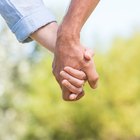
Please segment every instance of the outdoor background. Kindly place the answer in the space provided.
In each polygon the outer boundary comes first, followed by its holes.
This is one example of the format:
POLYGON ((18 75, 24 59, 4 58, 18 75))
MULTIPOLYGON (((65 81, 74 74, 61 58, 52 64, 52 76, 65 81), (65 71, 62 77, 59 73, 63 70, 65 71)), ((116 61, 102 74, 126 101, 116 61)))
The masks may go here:
MULTIPOLYGON (((102 0, 83 28, 81 35, 81 42, 86 46, 94 49, 96 54, 94 58, 100 77, 99 86, 96 90, 92 90, 87 84, 85 87, 86 96, 78 102, 72 103, 63 101, 61 97, 61 91, 52 74, 51 65, 54 56, 46 50, 35 43, 23 44, 18 43, 15 37, 8 28, 3 19, 0 16, 0 140, 140 140, 140 7, 140 1, 138 0, 131 1, 125 0, 109 1, 111 0, 102 0)), ((59 23, 61 22, 63 16, 68 8, 69 0, 63 0, 59 1, 53 0, 46 0, 45 2, 47 7, 55 14, 59 23)))

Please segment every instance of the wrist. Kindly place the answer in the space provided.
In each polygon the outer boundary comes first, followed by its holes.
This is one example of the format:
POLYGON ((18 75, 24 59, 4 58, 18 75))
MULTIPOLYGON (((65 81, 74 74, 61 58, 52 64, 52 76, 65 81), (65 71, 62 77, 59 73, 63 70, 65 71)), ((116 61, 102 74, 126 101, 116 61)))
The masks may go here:
POLYGON ((54 53, 56 42, 57 34, 58 26, 56 22, 53 22, 40 28, 36 31, 37 32, 32 33, 30 37, 34 40, 35 40, 40 44, 49 50, 53 53, 54 53))
POLYGON ((57 34, 57 41, 61 41, 60 40, 64 43, 70 44, 69 43, 71 44, 72 43, 79 43, 80 41, 80 32, 72 29, 72 28, 67 26, 66 24, 66 26, 62 24, 61 24, 58 29, 57 34))

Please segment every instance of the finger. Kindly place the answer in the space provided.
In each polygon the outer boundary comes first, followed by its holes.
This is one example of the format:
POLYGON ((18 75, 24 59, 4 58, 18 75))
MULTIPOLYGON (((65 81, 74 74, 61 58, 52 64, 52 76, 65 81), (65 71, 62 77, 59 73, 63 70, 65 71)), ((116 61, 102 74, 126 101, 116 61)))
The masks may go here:
POLYGON ((64 71, 61 71, 60 74, 62 77, 68 81, 74 86, 79 88, 83 86, 84 84, 84 80, 80 80, 73 77, 64 71))
POLYGON ((63 100, 68 101, 70 101, 69 97, 71 93, 71 91, 70 91, 64 86, 62 86, 62 96, 63 100))
POLYGON ((80 99, 84 96, 84 91, 83 91, 79 94, 78 95, 71 92, 65 87, 63 87, 62 89, 63 95, 62 93, 63 97, 63 100, 66 101, 76 101, 80 99))
POLYGON ((96 70, 93 60, 90 60, 89 64, 85 67, 83 69, 86 74, 87 74, 87 78, 90 86, 91 86, 91 88, 95 89, 97 87, 97 83, 99 78, 98 72, 97 74, 96 70))
POLYGON ((66 87, 67 89, 73 93, 78 94, 82 92, 82 88, 77 88, 70 83, 69 81, 65 80, 63 80, 62 83, 62 85, 66 87))
POLYGON ((80 94, 79 93, 76 99, 77 100, 81 99, 85 94, 83 90, 80 94))
POLYGON ((66 66, 64 69, 66 72, 72 76, 81 80, 86 80, 86 75, 83 71, 77 70, 71 67, 66 66))
POLYGON ((69 99, 72 101, 75 101, 81 99, 84 95, 84 91, 81 92, 81 93, 77 95, 77 94, 72 93, 69 95, 69 99))
POLYGON ((77 94, 73 94, 73 93, 69 95, 69 100, 73 101, 76 100, 76 99, 78 95, 77 94))
POLYGON ((85 49, 84 57, 87 61, 91 60, 94 54, 94 52, 90 49, 85 49))

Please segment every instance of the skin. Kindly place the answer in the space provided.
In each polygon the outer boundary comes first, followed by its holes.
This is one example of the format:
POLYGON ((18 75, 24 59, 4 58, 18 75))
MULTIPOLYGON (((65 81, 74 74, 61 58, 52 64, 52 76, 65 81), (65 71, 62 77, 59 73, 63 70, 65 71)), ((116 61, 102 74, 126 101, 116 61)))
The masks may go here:
MULTIPOLYGON (((70 67, 65 67, 63 71, 60 72, 61 77, 65 80, 62 81, 62 83, 67 89, 73 93, 72 95, 71 93, 70 99, 73 100, 76 98, 78 93, 81 92, 82 92, 83 85, 85 81, 86 77, 85 73, 82 71, 77 70, 70 67)), ((56 45, 55 46, 56 42, 58 26, 57 23, 53 22, 41 28, 35 32, 31 35, 31 38, 35 40, 47 49, 54 53, 56 45)), ((85 51, 85 58, 88 60, 90 60, 92 56, 92 52, 88 51, 85 51)))
MULTIPOLYGON (((90 86, 92 87, 90 88, 96 88, 97 86, 98 77, 99 77, 94 64, 93 60, 89 60, 85 58, 85 48, 80 42, 80 32, 84 24, 90 15, 97 5, 99 1, 100 0, 71 0, 71 3, 67 13, 58 29, 57 35, 56 46, 54 54, 53 69, 53 73, 61 88, 63 93, 63 99, 70 102, 71 98, 70 97, 72 93, 72 92, 65 87, 70 87, 70 84, 60 75, 62 75, 61 71, 67 66, 71 67, 78 70, 85 72, 86 75, 90 86)), ((78 100, 84 95, 84 91, 79 90, 78 94, 74 100, 78 100)))

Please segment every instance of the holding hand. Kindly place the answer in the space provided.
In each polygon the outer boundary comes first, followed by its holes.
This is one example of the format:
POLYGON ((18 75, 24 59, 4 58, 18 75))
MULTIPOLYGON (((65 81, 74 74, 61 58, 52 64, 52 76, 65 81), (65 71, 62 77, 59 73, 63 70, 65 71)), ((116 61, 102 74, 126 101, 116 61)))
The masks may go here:
POLYGON ((91 59, 93 55, 91 51, 85 49, 80 43, 78 38, 66 36, 66 34, 57 35, 57 31, 58 27, 56 23, 52 23, 35 32, 31 37, 35 40, 37 41, 51 51, 54 52, 55 55, 53 63, 53 72, 62 90, 63 99, 69 101, 73 100, 77 100, 84 96, 83 85, 86 79, 89 83, 94 89, 96 87, 98 78, 98 74, 97 74, 93 60, 91 59), (65 73, 61 72, 62 71, 66 72, 65 73), (56 40, 57 38, 57 42, 56 44, 56 40), (60 72, 61 73, 61 77, 60 74, 60 72))
MULTIPOLYGON (((84 96, 83 86, 85 82, 87 79, 86 75, 83 71, 72 68, 72 67, 67 66, 64 68, 65 69, 61 71, 60 74, 63 79, 61 84, 70 91, 69 95, 68 99, 69 98, 68 100, 72 100, 71 101, 80 99, 83 95, 84 96)), ((92 51, 88 49, 87 51, 86 48, 84 54, 84 58, 88 63, 88 61, 92 61, 93 52, 92 51)))
POLYGON ((75 100, 79 95, 79 94, 83 93, 83 86, 85 82, 86 78, 86 76, 84 72, 79 70, 73 69, 72 67, 68 67, 68 66, 64 68, 64 71, 61 71, 60 74, 63 78, 65 80, 62 80, 62 85, 66 87, 71 93, 69 96, 70 101, 71 100, 75 100))

